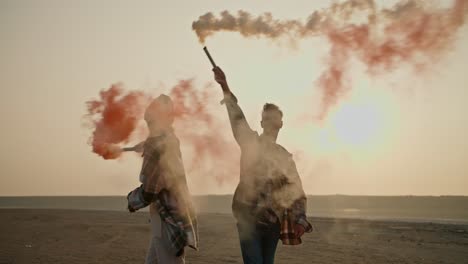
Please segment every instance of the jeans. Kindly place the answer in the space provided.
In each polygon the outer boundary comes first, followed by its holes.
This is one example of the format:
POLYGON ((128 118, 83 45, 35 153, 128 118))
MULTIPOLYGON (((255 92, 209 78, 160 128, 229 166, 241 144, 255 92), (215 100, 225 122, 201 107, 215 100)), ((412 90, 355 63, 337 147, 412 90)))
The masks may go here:
POLYGON ((280 235, 280 227, 279 223, 265 225, 252 223, 243 223, 239 222, 237 225, 239 235, 240 243, 244 264, 273 264, 277 245, 280 235))

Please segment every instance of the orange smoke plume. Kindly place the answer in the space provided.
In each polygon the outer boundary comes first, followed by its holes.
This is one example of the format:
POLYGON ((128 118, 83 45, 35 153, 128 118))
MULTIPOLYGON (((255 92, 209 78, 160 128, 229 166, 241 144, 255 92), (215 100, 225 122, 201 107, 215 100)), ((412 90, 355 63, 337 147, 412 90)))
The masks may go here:
POLYGON ((417 70, 424 69, 425 65, 438 59, 448 50, 455 39, 457 31, 464 23, 468 8, 468 0, 455 0, 450 8, 441 8, 431 5, 426 1, 416 0, 402 1, 396 4, 393 8, 377 10, 375 2, 371 0, 350 0, 340 3, 336 3, 325 9, 313 12, 304 23, 299 20, 276 20, 268 13, 255 17, 244 11, 239 11, 236 17, 227 11, 222 12, 219 18, 210 13, 205 14, 192 24, 192 28, 202 43, 210 36, 219 31, 230 31, 237 32, 246 37, 262 37, 278 40, 282 38, 288 38, 293 41, 306 37, 319 36, 325 36, 331 45, 326 68, 317 81, 322 93, 322 108, 319 117, 324 118, 330 106, 336 103, 341 95, 347 92, 351 87, 346 85, 349 81, 348 77, 349 60, 354 56, 366 65, 369 74, 377 74, 383 70, 387 72, 393 70, 403 63, 411 64, 417 70), (364 13, 366 21, 358 23, 352 21, 364 13))
POLYGON ((231 138, 226 123, 213 113, 219 113, 219 104, 217 99, 213 96, 214 87, 207 86, 202 90, 196 90, 191 80, 185 80, 180 82, 172 88, 169 95, 173 99, 176 119, 175 126, 177 135, 179 135, 182 143, 188 143, 191 150, 191 154, 192 158, 188 167, 189 171, 195 171, 200 174, 213 175, 219 184, 231 180, 233 175, 237 175, 238 168, 233 161, 238 160, 238 149, 231 138))
POLYGON ((117 145, 128 143, 130 136, 136 128, 143 115, 145 108, 149 101, 150 97, 142 92, 133 92, 125 93, 121 85, 115 84, 108 89, 100 92, 100 99, 88 101, 87 106, 88 113, 87 117, 91 122, 94 129, 90 140, 93 150, 93 152, 101 156, 105 159, 115 159, 119 157, 122 151, 117 145))
MULTIPOLYGON (((237 169, 234 162, 237 158, 237 149, 227 130, 227 124, 212 113, 219 112, 219 104, 213 96, 209 86, 202 89, 196 89, 192 80, 182 80, 170 90, 169 95, 174 102, 175 132, 180 139, 182 148, 189 148, 190 160, 187 168, 191 172, 201 174, 212 175, 219 184, 236 175, 237 169)), ((116 159, 121 155, 122 151, 119 145, 128 144, 133 133, 135 140, 143 140, 141 133, 134 133, 139 130, 139 126, 146 108, 151 101, 151 96, 142 92, 125 92, 121 85, 113 85, 108 89, 100 92, 100 99, 88 101, 87 106, 88 113, 86 117, 92 124, 93 131, 90 141, 94 152, 106 159, 116 159)))

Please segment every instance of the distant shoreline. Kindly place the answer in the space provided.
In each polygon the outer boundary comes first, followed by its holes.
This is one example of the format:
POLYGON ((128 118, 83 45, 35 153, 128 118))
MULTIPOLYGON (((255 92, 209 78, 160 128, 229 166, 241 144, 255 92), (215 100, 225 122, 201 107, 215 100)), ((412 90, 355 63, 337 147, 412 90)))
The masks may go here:
MULTIPOLYGON (((416 224, 418 223, 425 224, 448 225, 461 225, 465 226, 468 225, 468 221, 462 221, 446 219, 405 219, 373 218, 351 217, 343 217, 337 216, 337 217, 308 215, 308 218, 312 219, 312 222, 317 221, 331 221, 329 222, 338 221, 358 221, 366 221, 386 223, 416 224)), ((95 209, 78 209, 56 208, 48 208, 6 207, 0 207, 0 212, 13 211, 33 211, 37 210, 47 212, 45 211, 60 212, 87 212, 106 213, 104 212, 113 213, 120 213, 125 210, 117 210, 95 209)), ((232 213, 221 213, 205 212, 201 211, 203 212, 198 212, 198 215, 203 216, 215 215, 224 216, 232 216, 232 213)), ((139 214, 143 214, 148 213, 148 210, 144 209, 135 213, 139 214)))
MULTIPOLYGON (((468 196, 462 196, 354 196, 332 195, 330 196, 308 196, 307 214, 312 217, 323 217, 333 219, 353 219, 395 221, 426 223, 468 224, 468 196)), ((126 211, 126 196, 36 196, 10 197, 0 197, 0 208, 43 209, 84 210, 101 211, 126 211)), ((210 213, 226 215, 231 215, 232 195, 205 195, 201 196, 192 196, 198 213, 210 213)))
MULTIPOLYGON (((453 198, 468 198, 468 195, 364 195, 342 194, 307 194, 307 197, 375 197, 392 198, 405 197, 428 198, 442 198, 446 197, 453 198)), ((125 195, 0 195, 0 199, 3 198, 25 198, 46 197, 105 197, 125 197, 125 195)), ((211 197, 209 196, 218 197, 233 196, 233 194, 196 194, 192 197, 211 197)))

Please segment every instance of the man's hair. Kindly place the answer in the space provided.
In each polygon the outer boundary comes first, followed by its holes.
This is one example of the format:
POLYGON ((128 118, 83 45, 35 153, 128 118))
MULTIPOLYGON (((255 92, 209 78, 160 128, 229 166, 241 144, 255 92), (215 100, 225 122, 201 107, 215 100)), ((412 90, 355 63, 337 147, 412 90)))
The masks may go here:
POLYGON ((271 103, 267 103, 263 106, 263 110, 262 114, 266 112, 274 111, 278 112, 281 116, 282 117, 283 117, 283 113, 277 105, 271 103))

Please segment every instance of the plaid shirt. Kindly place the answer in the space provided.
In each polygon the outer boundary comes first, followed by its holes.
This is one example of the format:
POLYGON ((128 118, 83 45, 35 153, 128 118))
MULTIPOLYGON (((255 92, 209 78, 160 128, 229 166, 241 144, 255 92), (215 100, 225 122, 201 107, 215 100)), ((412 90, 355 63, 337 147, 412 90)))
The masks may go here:
POLYGON ((197 222, 187 185, 184 169, 181 156, 179 142, 175 135, 170 131, 160 136, 148 138, 145 142, 143 156, 144 158, 140 178, 142 185, 128 194, 128 206, 130 211, 135 211, 147 206, 151 203, 155 203, 158 212, 162 219, 166 224, 162 230, 163 234, 171 242, 171 249, 174 254, 178 255, 182 254, 184 247, 187 246, 198 249, 197 222))
POLYGON ((294 228, 298 224, 302 225, 307 232, 312 232, 312 226, 307 220, 305 211, 306 205, 306 198, 296 166, 291 154, 279 144, 269 141, 263 136, 252 130, 248 124, 235 96, 231 93, 226 95, 223 101, 226 105, 234 137, 241 148, 241 160, 240 181, 233 198, 233 212, 238 221, 247 221, 266 224, 280 221, 281 225, 280 237, 284 245, 296 245, 301 243, 301 239, 295 236, 294 228))

